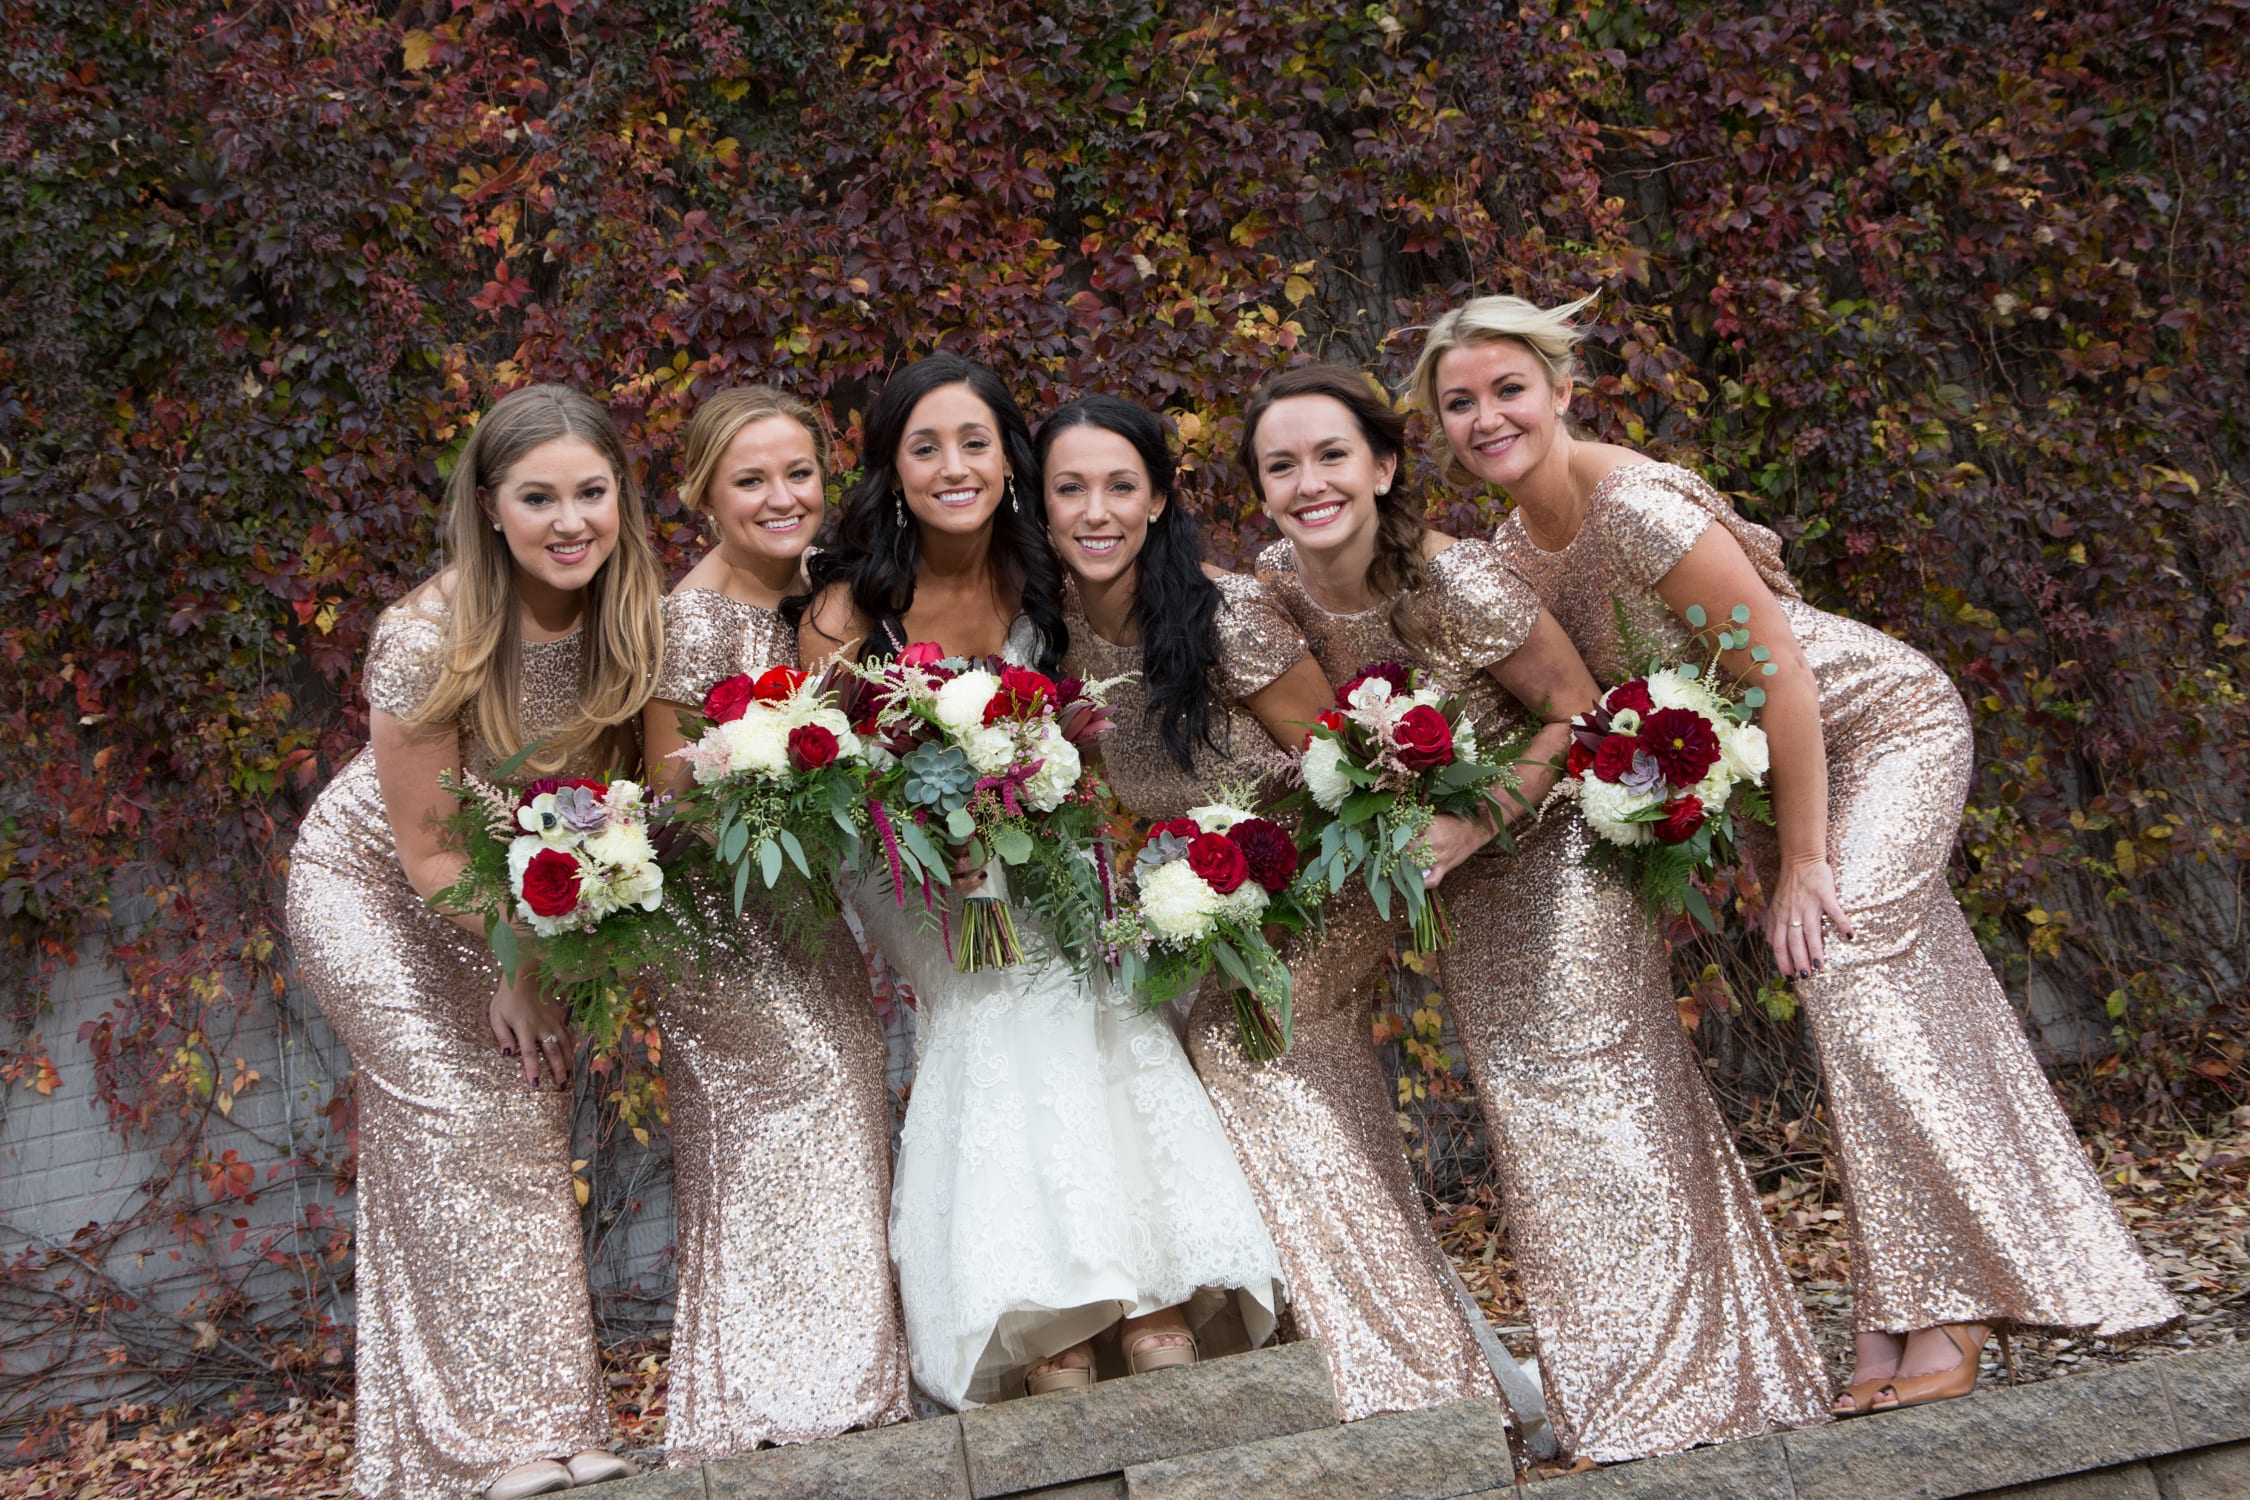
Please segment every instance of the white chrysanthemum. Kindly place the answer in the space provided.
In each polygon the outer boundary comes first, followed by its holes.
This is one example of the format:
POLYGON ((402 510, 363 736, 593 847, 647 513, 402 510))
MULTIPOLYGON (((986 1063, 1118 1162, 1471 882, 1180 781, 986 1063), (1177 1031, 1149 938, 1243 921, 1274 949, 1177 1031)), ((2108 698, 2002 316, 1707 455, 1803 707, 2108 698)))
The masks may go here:
POLYGON ((1723 761, 1739 780, 1760 783, 1770 768, 1770 749, 1765 732, 1755 724, 1738 725, 1722 720, 1720 735, 1723 761))
POLYGON ((999 689, 999 679, 989 672, 976 670, 961 673, 938 689, 934 701, 934 712, 940 723, 956 736, 964 736, 972 729, 982 726, 986 707, 999 689))
POLYGON ((986 726, 979 725, 960 734, 960 746, 979 775, 993 775, 1005 770, 1016 758, 1017 750, 1015 739, 1008 729, 1000 725, 986 726))
POLYGON ((787 740, 790 727, 780 715, 760 705, 755 705, 742 717, 720 728, 728 753, 727 772, 746 772, 779 777, 789 769, 787 740))
POLYGON ((1315 738, 1304 752, 1301 767, 1306 786, 1315 803, 1327 811, 1334 812, 1340 809, 1353 784, 1343 773, 1344 753, 1340 745, 1332 739, 1315 738))
POLYGON ((878 772, 887 772, 898 764, 898 757, 885 747, 879 744, 869 744, 864 747, 867 763, 878 772))
POLYGON ((1212 804, 1188 809, 1185 815, 1194 821, 1203 832, 1225 833, 1235 825, 1255 815, 1246 810, 1226 804, 1212 804))
POLYGON ((1233 893, 1218 897, 1217 915, 1223 919, 1245 923, 1255 921, 1263 915, 1270 901, 1270 896, 1254 877, 1246 877, 1233 893))
POLYGON ((623 818, 639 818, 643 816, 646 800, 644 789, 640 784, 630 780, 618 780, 609 783, 601 800, 613 821, 623 818))
POLYGON ((1040 747, 1042 762, 1040 769, 1025 781, 1022 792, 1035 811, 1048 812, 1057 807, 1076 786, 1081 776, 1082 764, 1079 751, 1051 726, 1042 736, 1040 747))
POLYGON ((587 838, 582 846, 584 855, 599 867, 608 870, 628 869, 645 864, 653 865, 656 856, 643 824, 613 818, 602 830, 587 838))
POLYGON ((1646 809, 1655 799, 1633 793, 1619 784, 1608 783, 1590 776, 1582 780, 1580 801, 1587 822, 1595 832, 1611 842, 1629 846, 1650 843, 1654 836, 1650 825, 1626 821, 1628 815, 1646 809))
POLYGON ((1143 871, 1139 878, 1142 914, 1150 930, 1161 940, 1176 943, 1191 943, 1208 935, 1213 929, 1218 899, 1208 883, 1195 874, 1183 858, 1143 871))
POLYGON ((1479 760, 1479 744, 1473 723, 1465 713, 1453 727, 1455 757, 1457 761, 1475 762, 1479 760))
POLYGON ((1713 719, 1719 718, 1720 700, 1700 678, 1687 678, 1677 668, 1652 673, 1645 679, 1652 702, 1659 708, 1681 708, 1693 710, 1713 719))
POLYGON ((1714 764, 1703 780, 1689 791, 1698 799, 1707 815, 1715 815, 1724 809, 1737 778, 1723 758, 1714 764))

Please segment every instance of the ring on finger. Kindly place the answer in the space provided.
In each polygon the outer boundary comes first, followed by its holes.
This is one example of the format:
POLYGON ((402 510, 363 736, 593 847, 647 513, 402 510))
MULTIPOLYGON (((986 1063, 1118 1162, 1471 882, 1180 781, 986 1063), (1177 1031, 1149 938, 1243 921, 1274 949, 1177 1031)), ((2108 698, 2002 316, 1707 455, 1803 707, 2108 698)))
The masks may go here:
POLYGON ((549 1033, 541 1038, 543 1044, 550 1045, 554 1045, 559 1044, 560 1038, 558 1034, 549 1033))

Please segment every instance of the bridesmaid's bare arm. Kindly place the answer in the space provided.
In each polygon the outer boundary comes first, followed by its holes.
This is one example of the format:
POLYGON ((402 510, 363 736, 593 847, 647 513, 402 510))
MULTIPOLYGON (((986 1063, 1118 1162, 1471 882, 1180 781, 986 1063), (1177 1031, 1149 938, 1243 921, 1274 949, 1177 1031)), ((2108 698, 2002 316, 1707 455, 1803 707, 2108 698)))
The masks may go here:
POLYGON ((1568 748, 1570 719, 1592 706, 1599 694, 1594 680, 1563 628, 1550 613, 1542 609, 1529 636, 1514 654, 1487 670, 1505 690, 1543 723, 1518 765, 1519 790, 1496 792, 1493 799, 1510 826, 1539 806, 1554 786, 1568 748))
POLYGON ((1242 700, 1243 705, 1254 715, 1277 746, 1294 754, 1304 750, 1311 726, 1320 713, 1335 707, 1335 693, 1321 669, 1310 655, 1301 655, 1296 662, 1264 688, 1242 700))

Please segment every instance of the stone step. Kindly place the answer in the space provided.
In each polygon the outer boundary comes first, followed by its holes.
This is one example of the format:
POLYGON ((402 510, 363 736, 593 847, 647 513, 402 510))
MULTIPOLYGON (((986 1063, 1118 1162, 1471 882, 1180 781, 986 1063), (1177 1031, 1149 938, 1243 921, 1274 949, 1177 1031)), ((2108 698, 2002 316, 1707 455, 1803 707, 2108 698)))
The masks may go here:
POLYGON ((1448 1500, 1461 1496, 1512 1491, 1515 1483, 1503 1405, 1495 1399, 1477 1398, 1417 1411, 1381 1415, 1345 1425, 1130 1467, 1124 1475, 1128 1500, 1242 1500, 1269 1496, 1284 1500, 1448 1500))
POLYGON ((1122 1473, 1134 1466, 1336 1426, 1339 1417, 1324 1350, 1314 1341, 1205 1360, 1196 1366, 1098 1383, 1087 1390, 1059 1392, 806 1444, 774 1448, 706 1464, 700 1469, 649 1474, 602 1486, 604 1500, 977 1500, 1037 1493, 1077 1500, 1102 1500, 1125 1494, 1122 1473))

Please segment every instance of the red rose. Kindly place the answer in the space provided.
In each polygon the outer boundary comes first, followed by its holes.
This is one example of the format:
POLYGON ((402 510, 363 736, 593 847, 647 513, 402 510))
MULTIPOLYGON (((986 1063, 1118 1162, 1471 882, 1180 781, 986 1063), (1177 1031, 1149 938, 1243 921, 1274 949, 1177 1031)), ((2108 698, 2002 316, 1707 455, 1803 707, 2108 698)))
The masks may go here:
POLYGON ((836 759, 839 749, 839 743, 834 733, 819 725, 802 725, 792 730, 787 738, 791 765, 798 770, 808 770, 828 765, 836 759))
POLYGON ((1704 716, 1691 710, 1666 707, 1645 715, 1639 732, 1638 743, 1653 755, 1667 782, 1675 788, 1696 786, 1720 758, 1721 750, 1715 727, 1704 716))
POLYGON ((1178 838, 1191 841, 1201 835, 1202 831, 1194 819, 1184 816, 1154 823, 1149 830, 1147 842, 1152 844, 1166 833, 1178 838))
POLYGON ((908 645, 898 654, 897 661, 901 666, 928 668, 937 666, 946 656, 941 646, 931 642, 916 642, 908 645))
POLYGON ((1664 805, 1662 820, 1654 825, 1655 837, 1667 844, 1683 843, 1694 837, 1704 823, 1703 804, 1693 795, 1684 795, 1664 805))
POLYGON ((1270 893, 1278 893, 1288 886, 1298 869, 1298 857, 1294 842, 1280 826, 1264 818, 1249 818, 1237 822, 1228 830, 1227 837, 1241 850, 1251 877, 1270 893))
POLYGON ((1450 764, 1454 758, 1452 729, 1442 713, 1428 705, 1417 705, 1403 714, 1394 731, 1399 763, 1412 771, 1428 770, 1450 764))
POLYGON ((771 703, 784 701, 792 696, 805 679, 805 673, 796 668, 778 664, 757 677, 754 689, 756 699, 761 702, 771 703))
POLYGON ((1592 765, 1594 775, 1602 781, 1613 784, 1621 782, 1631 769, 1634 756, 1640 748, 1639 742, 1632 737, 1620 735, 1610 735, 1604 739, 1596 751, 1592 765))
POLYGON ((1000 688, 988 702, 984 712, 984 723, 989 725, 1005 718, 1035 716, 1043 706, 1054 704, 1056 696, 1056 684, 1044 675, 1027 668, 1009 666, 1001 669, 1000 688))
POLYGON ((1587 748, 1581 739, 1574 735, 1570 743, 1566 759, 1565 775, 1573 779, 1582 777, 1595 761, 1595 753, 1587 748))
MULTIPOLYGON (((1326 729, 1336 734, 1341 734, 1347 722, 1343 714, 1336 710, 1326 710, 1317 715, 1314 723, 1317 727, 1326 729)), ((1315 737, 1312 727, 1308 727, 1304 737, 1305 746, 1309 748, 1315 737)))
POLYGON ((532 856, 525 869, 522 880, 522 898, 532 912, 541 917, 552 918, 567 916, 578 906, 581 883, 580 866, 575 857, 559 849, 543 849, 532 856))
POLYGON ((518 811, 528 808, 537 796, 559 791, 566 788, 584 788, 599 794, 606 790, 604 783, 597 779, 546 777, 537 779, 525 787, 519 798, 518 811))
POLYGON ((738 674, 720 680, 707 691, 704 698, 704 717, 713 723, 729 723, 740 719, 757 695, 751 678, 746 674, 738 674))
POLYGON ((1230 894, 1239 888, 1248 874, 1248 864, 1240 847, 1227 836, 1202 832, 1189 845, 1188 860, 1191 870, 1221 895, 1230 894))
POLYGON ((1610 691, 1603 701, 1603 706, 1613 714, 1628 709, 1644 715, 1653 711, 1654 707, 1645 679, 1635 678, 1621 684, 1610 691))

